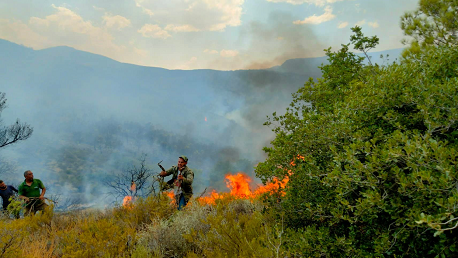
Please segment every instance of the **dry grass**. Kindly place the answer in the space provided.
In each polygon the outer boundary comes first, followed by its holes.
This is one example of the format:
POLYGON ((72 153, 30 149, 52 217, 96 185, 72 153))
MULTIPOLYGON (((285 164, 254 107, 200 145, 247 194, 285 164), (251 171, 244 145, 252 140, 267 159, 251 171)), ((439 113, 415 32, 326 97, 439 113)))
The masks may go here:
MULTIPOLYGON (((218 238, 219 232, 225 231, 228 225, 239 229, 235 233, 237 238, 249 241, 248 245, 241 245, 240 248, 246 248, 262 253, 272 253, 264 242, 265 236, 263 227, 265 219, 261 213, 263 205, 256 201, 240 200, 228 197, 218 201, 215 205, 201 205, 197 202, 192 200, 183 212, 177 211, 166 195, 139 200, 130 208, 117 207, 105 210, 87 210, 55 214, 51 211, 41 214, 15 220, 4 217, 0 218, 0 257, 213 257, 215 249, 209 247, 213 245, 227 246, 223 243, 227 238, 218 238), (243 229, 249 229, 246 233, 243 229), (255 227, 260 227, 258 231, 255 227)), ((219 257, 232 257, 244 254, 253 254, 250 250, 245 251, 234 253, 220 253, 219 257)))

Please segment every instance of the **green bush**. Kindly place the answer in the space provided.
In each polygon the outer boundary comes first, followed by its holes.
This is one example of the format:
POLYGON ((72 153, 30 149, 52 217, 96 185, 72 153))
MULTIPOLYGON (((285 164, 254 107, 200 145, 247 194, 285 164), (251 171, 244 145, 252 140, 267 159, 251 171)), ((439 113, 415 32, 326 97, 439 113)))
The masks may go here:
POLYGON ((138 240, 140 248, 146 247, 149 253, 150 254, 156 257, 184 257, 187 253, 197 249, 197 246, 184 238, 184 235, 189 233, 193 230, 205 231, 208 230, 208 226, 203 222, 208 214, 209 210, 195 202, 192 201, 186 206, 184 211, 180 212, 175 209, 175 213, 169 217, 165 218, 157 218, 147 225, 140 231, 138 240))
POLYGON ((142 228, 146 224, 148 224, 158 219, 166 219, 176 212, 176 207, 170 204, 170 198, 165 194, 157 196, 152 195, 144 199, 139 197, 133 204, 126 207, 121 206, 113 209, 112 215, 118 220, 123 221, 127 223, 132 227, 138 229, 142 228))
POLYGON ((135 230, 116 220, 105 218, 97 220, 81 221, 81 223, 78 227, 71 230, 63 231, 58 233, 57 236, 60 240, 59 247, 62 257, 117 257, 126 252, 133 249, 135 241, 135 230))
POLYGON ((217 201, 216 206, 207 206, 210 208, 208 214, 202 222, 205 223, 199 228, 195 228, 189 233, 184 236, 187 240, 197 246, 192 252, 188 253, 188 257, 274 257, 282 252, 281 247, 282 242, 278 235, 273 223, 261 212, 262 208, 256 201, 226 198, 217 201))
POLYGON ((4 221, 0 223, 1 230, 0 231, 0 257, 16 257, 22 253, 21 247, 26 237, 27 232, 23 229, 25 228, 17 227, 12 223, 4 221))
MULTIPOLYGON (((278 196, 269 200, 269 207, 285 219, 286 225, 295 230, 289 235, 304 239, 288 246, 292 253, 319 254, 329 257, 337 255, 362 257, 388 255, 415 257, 455 254, 456 230, 457 185, 458 103, 458 48, 447 46, 429 48, 387 66, 363 65, 361 59, 348 52, 348 45, 344 45, 336 54, 327 49, 330 64, 322 67, 324 78, 309 81, 295 95, 290 107, 285 115, 273 117, 268 123, 277 125, 274 130, 277 135, 270 148, 265 148, 269 158, 257 166, 256 173, 263 179, 290 177, 284 197, 278 196), (290 162, 298 155, 305 157, 292 166, 290 162)), ((376 40, 363 37, 360 28, 354 28, 353 42, 356 46, 371 47, 376 40)))
POLYGON ((22 201, 17 198, 18 197, 12 196, 9 199, 10 203, 7 208, 8 215, 12 215, 14 218, 18 218, 20 217, 20 213, 23 207, 22 206, 22 201))

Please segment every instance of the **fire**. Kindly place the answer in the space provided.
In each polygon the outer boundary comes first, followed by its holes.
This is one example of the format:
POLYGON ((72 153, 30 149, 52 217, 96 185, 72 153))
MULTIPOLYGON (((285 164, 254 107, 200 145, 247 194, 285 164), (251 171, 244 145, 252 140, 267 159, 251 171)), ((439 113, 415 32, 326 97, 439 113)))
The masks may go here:
POLYGON ((249 183, 251 182, 251 178, 247 175, 242 173, 239 173, 235 175, 226 175, 226 186, 230 189, 230 193, 237 196, 246 198, 251 196, 253 194, 252 193, 249 187, 249 183))
POLYGON ((173 191, 169 192, 166 192, 167 196, 171 199, 171 203, 175 203, 175 196, 173 191))
POLYGON ((227 195, 231 195, 229 193, 221 194, 220 194, 214 190, 213 190, 210 196, 201 197, 197 199, 201 205, 210 204, 215 204, 216 200, 221 199, 225 196, 227 195))
POLYGON ((281 191, 281 189, 285 187, 289 179, 290 178, 286 177, 281 181, 275 178, 273 181, 263 186, 258 187, 253 191, 250 187, 252 180, 249 176, 241 172, 234 175, 230 174, 226 175, 226 186, 230 189, 230 193, 219 193, 214 190, 212 192, 209 196, 202 197, 198 198, 199 203, 203 205, 206 204, 215 204, 216 200, 221 199, 227 196, 244 199, 253 199, 259 197, 263 194, 267 193, 271 193, 277 191, 281 191))
MULTIPOLYGON (((296 157, 296 160, 299 159, 303 161, 305 160, 305 157, 298 154, 296 157)), ((296 165, 295 160, 292 160, 290 163, 291 166, 295 166, 296 165)))
POLYGON ((205 116, 205 122, 207 122, 207 118, 205 116))
POLYGON ((132 203, 132 196, 125 196, 123 200, 123 204, 122 204, 124 208, 127 208, 131 207, 132 203))
POLYGON ((131 195, 125 196, 123 200, 123 204, 122 204, 124 208, 132 208, 133 203, 133 199, 134 193, 136 190, 136 185, 134 181, 131 181, 131 188, 130 186, 131 195))
MULTIPOLYGON (((279 190, 285 188, 288 181, 289 181, 289 177, 285 176, 285 178, 281 181, 280 181, 276 178, 273 179, 273 182, 271 182, 267 184, 264 186, 259 187, 255 192, 256 195, 260 195, 265 193, 274 192, 279 190)), ((282 192, 283 195, 286 193, 282 192)))
MULTIPOLYGON (((282 180, 275 178, 270 182, 263 186, 258 187, 253 190, 249 187, 252 185, 252 179, 247 175, 241 172, 234 175, 230 174, 226 175, 225 179, 226 181, 226 186, 230 189, 230 193, 219 193, 213 190, 211 194, 208 196, 198 198, 199 203, 203 205, 206 204, 215 204, 216 200, 221 199, 227 196, 231 196, 236 198, 251 199, 259 197, 264 194, 268 193, 272 193, 280 191, 283 196, 285 192, 281 190, 285 188, 289 180, 289 176, 285 176, 282 180)), ((296 166, 295 160, 300 160, 304 161, 305 157, 301 155, 297 155, 290 163, 291 166, 296 166)), ((292 171, 288 169, 288 174, 291 175, 292 171)))

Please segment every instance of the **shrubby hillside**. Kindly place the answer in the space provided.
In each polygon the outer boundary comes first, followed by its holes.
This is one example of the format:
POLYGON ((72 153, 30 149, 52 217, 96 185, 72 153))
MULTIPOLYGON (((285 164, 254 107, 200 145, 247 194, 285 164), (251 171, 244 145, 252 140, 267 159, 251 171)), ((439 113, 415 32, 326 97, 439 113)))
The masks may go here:
POLYGON ((399 62, 378 65, 364 58, 377 46, 379 39, 375 36, 364 36, 359 27, 354 27, 350 42, 337 51, 326 49, 328 62, 320 67, 322 74, 321 78, 308 80, 293 96, 293 100, 285 114, 273 115, 266 124, 272 127, 276 137, 265 150, 268 158, 256 166, 256 174, 267 184, 276 186, 260 195, 221 194, 215 193, 208 197, 195 196, 183 211, 177 211, 167 194, 152 195, 126 206, 94 211, 86 210, 70 214, 49 212, 42 215, 16 220, 4 217, 1 221, 0 255, 6 257, 175 257, 453 257, 457 255, 457 211, 458 189, 457 185, 458 73, 458 43, 456 14, 458 5, 455 0, 420 0, 418 10, 401 17, 402 28, 412 39, 399 62), (352 53, 351 48, 363 52, 363 57, 352 53))

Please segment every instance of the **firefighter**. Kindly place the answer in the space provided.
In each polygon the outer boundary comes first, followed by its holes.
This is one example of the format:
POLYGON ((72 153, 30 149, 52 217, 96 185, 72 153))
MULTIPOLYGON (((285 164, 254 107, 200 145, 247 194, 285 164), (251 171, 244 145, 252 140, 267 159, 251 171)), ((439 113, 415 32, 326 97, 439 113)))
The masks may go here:
POLYGON ((34 179, 32 171, 28 170, 24 172, 25 181, 19 186, 19 198, 24 200, 26 203, 24 215, 29 215, 32 213, 34 214, 41 209, 42 213, 48 205, 44 202, 45 198, 44 196, 46 191, 46 189, 41 180, 37 179, 34 179), (41 193, 39 192, 41 188, 41 193))
POLYGON ((169 169, 160 173, 160 177, 165 177, 171 175, 173 175, 172 179, 167 182, 165 189, 174 188, 174 192, 177 205, 180 211, 189 201, 193 194, 192 185, 194 177, 194 173, 191 169, 187 167, 188 158, 183 155, 178 158, 177 166, 173 166, 169 169))
POLYGON ((6 185, 3 180, 0 180, 0 196, 2 197, 3 203, 3 211, 6 212, 7 210, 7 208, 10 203, 10 197, 14 196, 15 192, 17 193, 18 191, 14 186, 10 185, 6 185))

